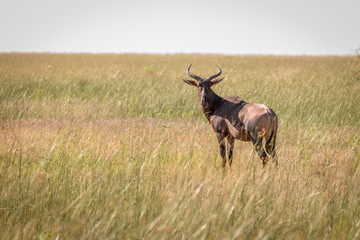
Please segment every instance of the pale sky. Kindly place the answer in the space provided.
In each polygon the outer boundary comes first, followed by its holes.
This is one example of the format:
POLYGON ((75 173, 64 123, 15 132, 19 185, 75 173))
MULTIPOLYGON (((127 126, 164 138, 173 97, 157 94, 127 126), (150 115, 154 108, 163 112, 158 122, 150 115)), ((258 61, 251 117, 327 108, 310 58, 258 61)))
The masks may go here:
POLYGON ((246 54, 305 55, 352 55, 360 46, 360 0, 216 0, 167 0, 98 0, 0 0, 0 52, 55 52, 126 53, 201 53, 246 54))

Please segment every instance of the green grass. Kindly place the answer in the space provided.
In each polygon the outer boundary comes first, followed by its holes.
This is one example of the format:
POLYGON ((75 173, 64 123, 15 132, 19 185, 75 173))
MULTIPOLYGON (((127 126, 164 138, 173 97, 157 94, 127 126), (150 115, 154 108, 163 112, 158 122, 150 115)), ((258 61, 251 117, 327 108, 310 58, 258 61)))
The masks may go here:
POLYGON ((196 91, 184 85, 181 79, 186 77, 185 70, 189 63, 194 63, 193 71, 206 76, 216 71, 215 63, 223 67, 225 81, 214 90, 223 96, 237 94, 247 102, 263 102, 275 109, 283 122, 289 124, 295 122, 306 123, 342 125, 356 125, 360 116, 357 106, 360 101, 359 92, 359 65, 357 57, 252 57, 177 55, 70 55, 38 55, 2 54, 0 58, 1 69, 1 119, 38 118, 60 118, 105 119, 137 117, 169 119, 176 118, 203 119, 202 112, 198 111, 196 91))
POLYGON ((193 55, 118 55, 0 54, 0 239, 244 239, 359 239, 360 211, 360 128, 359 123, 360 57, 300 57, 193 55), (222 172, 216 137, 200 110, 196 89, 184 84, 181 79, 186 78, 185 70, 191 62, 193 73, 204 76, 216 73, 216 63, 222 68, 225 80, 213 89, 221 96, 236 94, 246 101, 264 103, 276 111, 280 120, 278 147, 279 169, 270 164, 262 172, 260 162, 250 143, 235 142, 234 162, 232 168, 222 172))

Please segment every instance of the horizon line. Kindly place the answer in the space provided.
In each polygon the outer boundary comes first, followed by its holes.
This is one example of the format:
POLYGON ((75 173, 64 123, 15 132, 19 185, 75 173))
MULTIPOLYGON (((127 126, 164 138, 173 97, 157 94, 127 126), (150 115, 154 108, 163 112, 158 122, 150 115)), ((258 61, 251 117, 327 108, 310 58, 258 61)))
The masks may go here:
POLYGON ((360 52, 355 53, 357 52, 346 54, 288 54, 264 53, 220 53, 212 52, 214 53, 208 52, 204 53, 198 52, 137 52, 133 52, 129 51, 129 52, 124 51, 124 52, 88 51, 0 51, 0 54, 66 54, 73 55, 71 54, 96 55, 208 55, 231 56, 277 56, 282 57, 280 56, 297 57, 350 57, 360 55, 360 52))

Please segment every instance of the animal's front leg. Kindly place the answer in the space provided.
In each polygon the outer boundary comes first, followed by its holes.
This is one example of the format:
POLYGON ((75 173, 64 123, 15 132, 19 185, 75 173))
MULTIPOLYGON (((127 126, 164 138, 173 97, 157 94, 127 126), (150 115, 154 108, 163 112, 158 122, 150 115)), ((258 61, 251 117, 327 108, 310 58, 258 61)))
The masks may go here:
POLYGON ((225 168, 226 164, 226 158, 225 141, 225 136, 221 133, 216 133, 217 138, 219 143, 220 150, 220 154, 222 159, 222 167, 225 168))
POLYGON ((233 156, 234 141, 234 137, 233 137, 229 135, 227 138, 227 143, 228 141, 227 148, 227 152, 229 164, 231 167, 233 156))

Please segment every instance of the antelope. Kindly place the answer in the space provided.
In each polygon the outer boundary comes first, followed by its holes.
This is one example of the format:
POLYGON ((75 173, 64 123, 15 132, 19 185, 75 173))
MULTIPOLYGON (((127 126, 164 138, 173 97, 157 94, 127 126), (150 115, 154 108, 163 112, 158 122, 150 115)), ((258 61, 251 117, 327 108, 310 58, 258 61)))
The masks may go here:
POLYGON ((231 167, 233 157, 234 139, 245 141, 251 141, 260 158, 263 167, 264 167, 270 155, 277 167, 278 162, 275 147, 278 124, 278 120, 277 116, 273 110, 263 104, 253 103, 248 103, 234 95, 223 98, 219 96, 213 91, 211 87, 221 82, 225 78, 218 78, 222 72, 219 66, 217 66, 219 72, 207 78, 202 78, 189 72, 192 65, 187 68, 186 74, 197 81, 182 79, 186 83, 197 88, 199 97, 200 105, 204 114, 215 132, 220 148, 220 155, 222 159, 222 167, 226 168, 226 154, 227 152, 228 163, 231 167), (225 148, 227 138, 227 151, 225 148))

